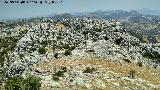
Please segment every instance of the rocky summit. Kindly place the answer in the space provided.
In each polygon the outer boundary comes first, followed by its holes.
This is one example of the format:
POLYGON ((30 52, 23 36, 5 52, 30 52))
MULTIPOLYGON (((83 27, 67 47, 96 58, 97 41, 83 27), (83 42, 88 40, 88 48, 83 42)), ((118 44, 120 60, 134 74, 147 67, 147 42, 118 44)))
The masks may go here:
MULTIPOLYGON (((40 78, 40 87, 39 89, 31 89, 34 90, 84 90, 91 89, 95 90, 99 89, 106 90, 160 90, 160 43, 150 43, 142 42, 140 38, 134 36, 129 33, 122 20, 111 20, 92 18, 76 18, 56 20, 48 18, 42 18, 40 19, 34 19, 18 21, 7 23, 1 24, 0 29, 0 71, 1 89, 7 88, 9 90, 13 90, 8 86, 5 85, 11 84, 12 77, 19 76, 24 79, 24 83, 26 78, 28 80, 28 76, 34 76, 40 78), (8 24, 11 27, 7 27, 8 24)), ((27 90, 26 88, 21 90, 27 90)), ((34 79, 29 79, 30 80, 35 80, 34 79)), ((38 83, 35 86, 39 85, 38 83)))

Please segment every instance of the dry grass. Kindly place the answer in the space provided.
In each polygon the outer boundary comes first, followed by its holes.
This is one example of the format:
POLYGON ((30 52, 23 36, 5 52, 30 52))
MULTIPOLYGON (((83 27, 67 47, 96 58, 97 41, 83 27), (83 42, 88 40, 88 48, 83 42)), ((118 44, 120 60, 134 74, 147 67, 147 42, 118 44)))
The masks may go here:
MULTIPOLYGON (((45 62, 42 64, 37 65, 37 67, 43 69, 47 67, 49 67, 50 70, 51 68, 51 67, 56 65, 57 66, 71 66, 75 67, 79 65, 86 65, 84 66, 91 65, 98 65, 103 66, 101 67, 108 69, 106 70, 111 71, 121 76, 127 77, 129 76, 129 72, 132 70, 136 71, 135 72, 135 75, 133 75, 137 78, 141 78, 140 79, 150 82, 148 83, 156 84, 160 85, 160 70, 158 70, 142 65, 144 66, 140 67, 135 64, 123 62, 123 64, 118 63, 111 60, 105 60, 94 58, 88 58, 86 59, 82 59, 72 60, 64 59, 52 60, 45 62)), ((105 83, 107 87, 105 90, 110 90, 110 87, 109 87, 112 82, 117 82, 119 81, 114 81, 114 80, 109 82, 104 80, 103 80, 105 83)), ((125 81, 120 81, 125 83, 127 84, 131 87, 133 86, 134 88, 134 86, 131 81, 123 80, 125 81)), ((85 90, 85 87, 80 87, 80 88, 85 90)), ((123 90, 121 87, 121 89, 117 88, 117 90, 123 90)), ((139 87, 140 89, 140 86, 136 85, 138 89, 139 87)), ((96 86, 94 89, 97 90, 96 86)))

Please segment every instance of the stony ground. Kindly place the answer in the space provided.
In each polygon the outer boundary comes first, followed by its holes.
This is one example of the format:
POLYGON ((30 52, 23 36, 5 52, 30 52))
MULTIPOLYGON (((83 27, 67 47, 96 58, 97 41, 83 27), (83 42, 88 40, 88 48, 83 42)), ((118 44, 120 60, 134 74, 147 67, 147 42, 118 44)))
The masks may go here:
MULTIPOLYGON (((115 90, 119 89, 134 90, 160 89, 160 66, 159 68, 160 62, 159 60, 160 56, 160 43, 153 44, 147 43, 143 43, 137 38, 131 35, 126 30, 119 21, 106 20, 81 18, 74 19, 67 19, 59 21, 52 20, 48 19, 47 21, 40 21, 34 24, 30 23, 23 26, 17 26, 14 30, 10 30, 7 33, 5 28, 0 36, 2 36, 0 44, 1 44, 1 57, 0 59, 2 67, 0 69, 1 71, 5 70, 4 74, 8 76, 21 75, 25 78, 27 75, 31 74, 40 77, 42 85, 41 88, 43 90, 51 90, 55 89, 62 90, 60 89, 71 90, 96 89, 109 90, 115 90), (11 37, 5 37, 8 33, 11 37)), ((0 77, 3 81, 7 78, 0 77)))
POLYGON ((141 66, 141 67, 132 63, 122 62, 117 63, 112 60, 98 59, 94 57, 89 57, 91 58, 81 58, 74 60, 76 59, 68 58, 63 58, 59 60, 47 60, 44 62, 40 64, 33 66, 36 68, 35 73, 31 73, 37 75, 42 78, 42 85, 41 90, 56 90, 54 89, 61 90, 62 89, 67 90, 84 90, 88 89, 101 90, 159 90, 160 88, 160 75, 159 70, 151 68, 147 66, 141 66), (64 74, 58 73, 58 74, 56 73, 61 71, 64 74), (53 77, 57 77, 58 79, 53 78, 53 77), (89 68, 89 69, 86 68, 90 67, 89 68))

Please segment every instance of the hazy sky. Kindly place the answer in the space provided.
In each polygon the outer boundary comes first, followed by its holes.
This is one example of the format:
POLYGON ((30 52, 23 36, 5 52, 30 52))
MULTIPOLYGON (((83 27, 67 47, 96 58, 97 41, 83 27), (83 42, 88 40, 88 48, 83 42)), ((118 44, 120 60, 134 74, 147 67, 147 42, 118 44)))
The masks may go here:
MULTIPOLYGON (((30 17, 37 16, 48 15, 54 13, 58 13, 75 12, 85 12, 89 11, 104 10, 132 10, 146 8, 156 10, 160 10, 160 0, 62 0, 63 2, 59 4, 39 4, 5 4, 4 2, 5 0, 1 0, 0 1, 0 19, 11 18, 17 18, 30 17)), ((50 0, 45 0, 48 1, 52 1, 50 0)), ((6 0, 7 1, 9 1, 10 0, 6 0)), ((31 0, 27 0, 29 1, 31 1, 31 0)), ((41 0, 36 0, 39 1, 41 0)), ((18 0, 20 1, 22 0, 18 0)))

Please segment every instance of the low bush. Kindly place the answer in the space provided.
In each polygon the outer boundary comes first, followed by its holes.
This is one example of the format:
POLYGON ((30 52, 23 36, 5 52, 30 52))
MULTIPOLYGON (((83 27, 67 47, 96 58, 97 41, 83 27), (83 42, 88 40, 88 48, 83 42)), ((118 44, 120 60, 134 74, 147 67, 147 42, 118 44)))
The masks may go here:
POLYGON ((58 58, 58 53, 55 53, 54 56, 57 60, 58 58))
POLYGON ((0 64, 2 67, 5 60, 5 57, 0 55, 0 64))
POLYGON ((132 62, 128 59, 123 59, 125 62, 130 63, 132 62))
POLYGON ((52 78, 54 81, 59 81, 59 78, 58 77, 53 75, 52 78))
POLYGON ((96 31, 97 32, 101 32, 103 30, 96 28, 95 32, 96 31))
POLYGON ((21 53, 19 56, 22 60, 23 56, 24 58, 24 54, 21 53))
POLYGON ((24 80, 22 76, 13 76, 13 77, 9 79, 6 83, 5 88, 7 90, 23 90, 23 80, 24 80))
POLYGON ((106 41, 109 40, 109 39, 106 35, 104 38, 106 41))
POLYGON ((69 56, 67 55, 71 55, 71 50, 66 49, 64 53, 64 55, 69 56))
POLYGON ((155 52, 146 52, 143 54, 143 58, 144 57, 151 59, 159 59, 160 58, 160 54, 158 52, 154 51, 155 52))
POLYGON ((137 66, 142 67, 143 66, 142 62, 137 62, 137 66))
POLYGON ((130 70, 129 73, 129 77, 131 78, 135 78, 136 71, 134 70, 130 70))
POLYGON ((77 47, 73 46, 72 46, 68 44, 66 44, 62 46, 64 49, 73 50, 77 47))
POLYGON ((60 70, 56 72, 52 75, 52 79, 55 81, 59 81, 59 77, 63 77, 65 72, 67 72, 67 68, 66 67, 62 67, 61 70, 60 70))
POLYGON ((21 76, 17 75, 15 76, 14 76, 8 79, 6 83, 5 88, 7 90, 40 90, 41 85, 40 81, 42 80, 40 78, 33 76, 29 76, 25 79, 21 76))
POLYGON ((24 30, 19 33, 21 34, 27 34, 28 30, 24 30))
POLYGON ((45 54, 46 52, 46 51, 45 47, 40 47, 38 50, 39 53, 41 54, 45 54))
POLYGON ((96 69, 92 67, 93 68, 88 67, 82 72, 85 73, 94 73, 92 72, 96 71, 96 69))
POLYGON ((43 40, 40 44, 43 46, 46 46, 48 43, 48 41, 46 40, 44 42, 43 40))
POLYGON ((38 77, 32 76, 28 76, 27 78, 23 80, 23 87, 25 87, 24 90, 40 90, 41 85, 40 81, 42 80, 38 77))
POLYGON ((61 77, 65 76, 64 75, 64 71, 60 71, 60 70, 54 74, 54 76, 61 77))
POLYGON ((118 45, 120 45, 123 39, 122 37, 120 38, 115 40, 115 43, 118 45))

